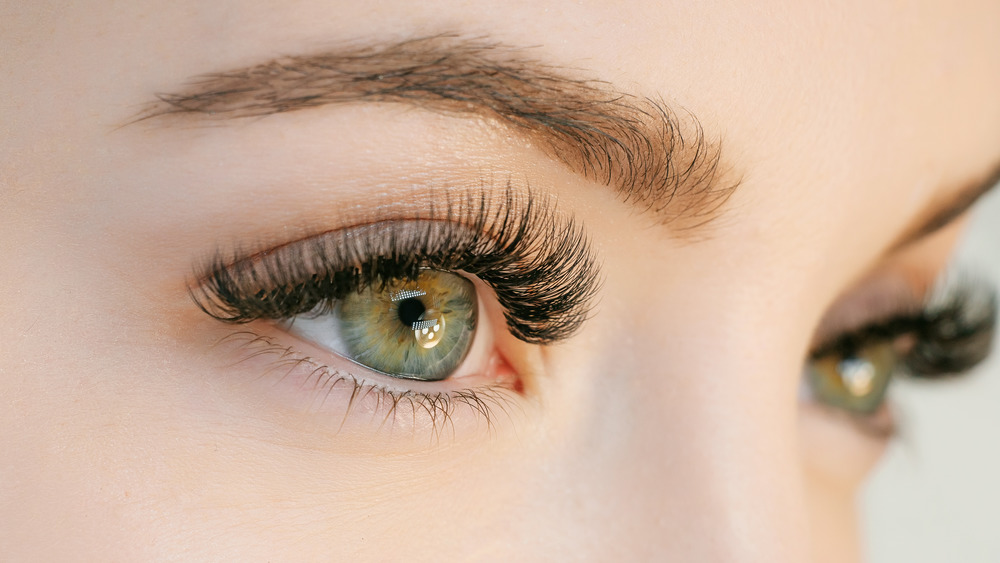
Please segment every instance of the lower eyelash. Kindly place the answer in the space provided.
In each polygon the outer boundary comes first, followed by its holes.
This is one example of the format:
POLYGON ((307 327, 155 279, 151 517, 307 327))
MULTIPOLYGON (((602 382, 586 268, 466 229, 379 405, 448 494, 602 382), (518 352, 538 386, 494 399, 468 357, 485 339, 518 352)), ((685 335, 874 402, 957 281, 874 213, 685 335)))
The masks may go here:
POLYGON ((439 441, 448 434, 456 435, 456 417, 462 409, 475 415, 476 423, 485 423, 487 435, 495 435, 498 423, 504 418, 510 419, 519 405, 517 398, 517 391, 501 384, 494 384, 443 391, 424 392, 411 389, 394 389, 386 385, 366 381, 353 374, 334 369, 298 352, 292 347, 278 343, 274 338, 247 330, 232 333, 219 340, 218 345, 235 345, 241 356, 236 365, 258 358, 269 358, 263 377, 275 372, 285 372, 277 379, 284 380, 299 372, 300 386, 312 393, 312 411, 322 411, 326 403, 341 385, 350 392, 345 404, 337 408, 343 412, 337 431, 342 430, 349 420, 368 414, 366 431, 370 431, 372 420, 377 421, 376 431, 396 432, 404 421, 412 430, 427 427, 432 441, 439 441))

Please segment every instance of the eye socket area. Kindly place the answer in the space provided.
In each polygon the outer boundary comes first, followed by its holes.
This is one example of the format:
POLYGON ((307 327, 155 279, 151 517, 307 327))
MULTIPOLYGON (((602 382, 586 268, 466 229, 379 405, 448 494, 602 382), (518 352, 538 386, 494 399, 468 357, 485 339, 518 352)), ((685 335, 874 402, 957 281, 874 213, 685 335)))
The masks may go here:
POLYGON ((893 427, 892 417, 885 405, 887 390, 894 378, 938 379, 960 375, 972 369, 988 356, 991 350, 997 315, 996 295, 993 285, 970 273, 946 269, 935 282, 919 284, 926 290, 919 292, 901 277, 886 275, 872 279, 838 301, 821 324, 815 341, 820 342, 807 360, 803 376, 804 395, 814 403, 852 418, 863 431, 881 436, 891 435, 893 427))

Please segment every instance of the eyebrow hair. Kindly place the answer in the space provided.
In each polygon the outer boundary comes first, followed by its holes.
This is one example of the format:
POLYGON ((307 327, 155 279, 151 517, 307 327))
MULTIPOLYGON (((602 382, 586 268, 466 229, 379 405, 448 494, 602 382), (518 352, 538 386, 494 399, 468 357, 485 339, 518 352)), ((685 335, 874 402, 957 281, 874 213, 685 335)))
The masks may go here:
POLYGON ((529 57, 528 50, 490 41, 444 34, 387 44, 351 47, 304 56, 286 56, 245 68, 199 76, 178 93, 163 93, 132 122, 185 113, 213 120, 259 117, 328 105, 359 102, 402 103, 449 114, 474 114, 490 116, 537 141, 546 153, 587 178, 613 188, 621 200, 688 234, 714 219, 740 182, 721 158, 721 141, 708 139, 699 121, 689 112, 676 113, 661 100, 636 96, 615 90, 608 82, 570 77, 567 70, 529 57))
POLYGON ((934 205, 930 211, 914 226, 906 230, 903 235, 890 248, 896 250, 920 240, 946 227, 968 211, 982 198, 1000 185, 1000 163, 998 163, 980 180, 971 182, 968 187, 960 191, 948 201, 934 205))

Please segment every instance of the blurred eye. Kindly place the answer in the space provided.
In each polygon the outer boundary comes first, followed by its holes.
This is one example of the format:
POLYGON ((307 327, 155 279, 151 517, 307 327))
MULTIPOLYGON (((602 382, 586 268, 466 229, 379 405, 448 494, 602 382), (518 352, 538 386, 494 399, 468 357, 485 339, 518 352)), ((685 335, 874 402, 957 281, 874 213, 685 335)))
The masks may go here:
POLYGON ((478 302, 474 284, 462 275, 424 268, 415 280, 375 285, 347 295, 330 306, 289 319, 286 323, 287 330, 328 349, 356 363, 381 373, 398 378, 428 381, 439 381, 447 378, 459 367, 469 352, 477 326, 478 302))
POLYGON ((806 366, 806 378, 814 399, 822 404, 859 414, 873 414, 883 403, 888 385, 898 368, 902 359, 890 341, 878 341, 864 346, 848 354, 833 352, 812 359, 806 366))
POLYGON ((876 413, 885 402, 887 388, 893 378, 903 376, 927 380, 959 375, 973 368, 990 354, 997 317, 996 295, 992 286, 972 279, 960 278, 951 282, 944 278, 942 282, 921 302, 890 284, 880 285, 874 282, 868 290, 862 289, 833 309, 833 325, 842 324, 856 327, 849 330, 827 330, 836 335, 813 351, 805 367, 804 382, 810 398, 818 403, 856 415, 861 419, 876 413), (876 319, 865 323, 856 321, 867 317, 876 319))

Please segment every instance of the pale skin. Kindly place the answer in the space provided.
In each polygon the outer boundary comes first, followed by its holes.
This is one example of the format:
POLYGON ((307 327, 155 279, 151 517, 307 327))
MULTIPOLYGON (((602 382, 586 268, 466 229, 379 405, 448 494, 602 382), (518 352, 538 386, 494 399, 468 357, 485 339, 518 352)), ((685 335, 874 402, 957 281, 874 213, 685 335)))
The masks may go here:
MULTIPOLYGON (((991 1, 955 3, 682 2, 672 3, 409 2, 299 2, 37 2, 0 4, 0 285, 0 545, 11 560, 488 560, 853 561, 862 557, 853 496, 887 441, 799 397, 803 363, 823 316, 864 285, 899 277, 919 292, 943 270, 959 233, 960 219, 916 241, 898 244, 940 206, 991 174, 1000 156, 1000 5, 991 1), (264 322, 236 328, 206 316, 187 294, 194 265, 220 247, 271 246, 342 227, 350 216, 393 201, 419 208, 435 185, 475 184, 487 176, 554 196, 592 239, 604 278, 590 318, 571 338, 544 347, 513 339, 488 288, 481 287, 485 333, 526 384, 510 409, 486 424, 468 409, 456 411, 447 430, 435 434, 418 422, 346 415, 343 400, 320 401, 217 341, 237 330, 253 329, 333 366, 339 358, 264 322), (261 63, 278 56, 445 33, 521 47, 574 78, 605 81, 620 92, 659 99, 698 118, 710 139, 721 140, 724 169, 740 184, 697 238, 631 207, 601 182, 584 178, 520 132, 489 116, 432 111, 394 102, 337 105, 228 123, 131 121, 158 93, 177 91, 192 77, 261 63)), ((441 388, 463 388, 461 377, 441 388)))

